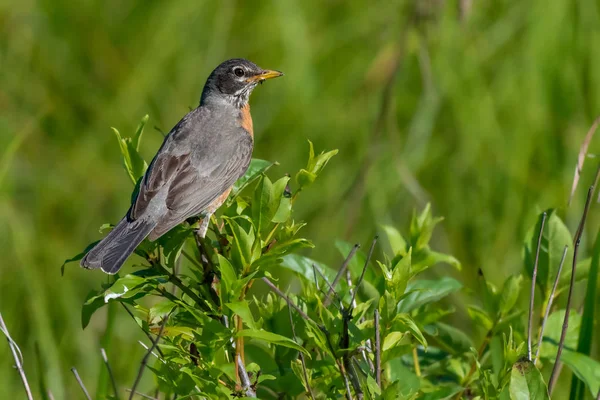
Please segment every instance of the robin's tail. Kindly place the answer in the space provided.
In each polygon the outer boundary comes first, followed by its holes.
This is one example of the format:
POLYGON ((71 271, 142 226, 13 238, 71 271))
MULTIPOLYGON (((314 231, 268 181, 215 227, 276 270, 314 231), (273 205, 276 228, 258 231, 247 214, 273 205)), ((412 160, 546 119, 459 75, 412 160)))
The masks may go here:
POLYGON ((85 255, 81 262, 81 266, 88 269, 102 269, 105 273, 112 274, 117 273, 129 256, 144 239, 154 228, 156 223, 138 220, 129 222, 125 216, 114 228, 110 233, 85 255))

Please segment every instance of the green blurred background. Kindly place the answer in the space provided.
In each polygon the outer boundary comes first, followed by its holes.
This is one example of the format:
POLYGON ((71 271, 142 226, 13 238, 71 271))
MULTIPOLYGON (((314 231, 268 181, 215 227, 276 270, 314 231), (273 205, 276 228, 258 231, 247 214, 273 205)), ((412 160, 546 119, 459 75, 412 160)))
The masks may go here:
MULTIPOLYGON (((458 257, 464 264, 461 280, 476 293, 478 268, 496 284, 522 268, 521 243, 539 208, 562 207, 561 214, 574 232, 586 189, 580 186, 570 209, 566 208, 576 157, 586 131, 600 111, 600 3, 594 0, 399 1, 277 0, 258 3, 235 1, 0 0, 0 250, 0 311, 25 357, 25 369, 34 386, 44 377, 56 399, 77 398, 81 394, 68 368, 75 365, 92 391, 102 367, 99 348, 107 346, 112 365, 122 382, 132 382, 144 350, 135 342, 145 337, 121 309, 112 309, 115 334, 105 338, 106 311, 97 314, 84 332, 80 326, 80 307, 88 292, 107 279, 102 273, 85 271, 72 264, 60 277, 60 264, 100 237, 98 227, 105 222, 116 222, 127 209, 131 185, 123 170, 112 126, 129 136, 143 115, 151 115, 141 151, 150 160, 163 139, 158 130, 167 131, 198 101, 206 77, 217 64, 230 57, 247 57, 263 67, 283 70, 287 76, 259 87, 252 99, 256 144, 255 157, 281 162, 274 174, 293 173, 305 164, 310 138, 318 150, 340 149, 317 184, 302 194, 295 217, 309 222, 305 233, 317 246, 310 256, 334 265, 342 259, 332 245, 337 238, 366 244, 382 222, 404 227, 413 210, 431 202, 435 213, 447 217, 434 238, 435 246, 458 257)), ((6 346, 0 344, 0 399, 21 397, 22 389, 6 346)), ((592 211, 584 246, 586 252, 599 221, 598 212, 592 211)), ((589 160, 581 181, 588 186, 595 160, 589 160)))

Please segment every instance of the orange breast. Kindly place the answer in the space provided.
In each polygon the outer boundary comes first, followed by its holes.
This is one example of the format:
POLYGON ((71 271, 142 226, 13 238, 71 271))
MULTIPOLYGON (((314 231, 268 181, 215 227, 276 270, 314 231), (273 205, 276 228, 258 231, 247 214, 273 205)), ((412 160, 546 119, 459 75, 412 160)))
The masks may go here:
POLYGON ((247 131, 249 135, 253 137, 253 123, 252 118, 250 112, 250 108, 249 104, 247 104, 241 108, 240 115, 240 125, 247 131))

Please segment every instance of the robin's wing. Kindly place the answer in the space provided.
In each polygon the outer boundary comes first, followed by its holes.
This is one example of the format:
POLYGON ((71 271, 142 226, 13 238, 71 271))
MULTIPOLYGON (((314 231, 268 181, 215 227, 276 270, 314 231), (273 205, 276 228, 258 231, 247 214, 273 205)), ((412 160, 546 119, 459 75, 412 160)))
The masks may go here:
POLYGON ((170 185, 166 201, 168 211, 163 217, 154 231, 154 237, 159 236, 186 219, 199 214, 206 210, 211 203, 225 192, 230 189, 237 179, 243 175, 247 169, 251 159, 253 143, 252 139, 243 133, 237 141, 228 143, 220 154, 209 157, 212 162, 204 158, 198 167, 192 164, 190 159, 183 163, 182 168, 170 185))
POLYGON ((187 218, 201 213, 218 197, 232 186, 238 178, 244 174, 250 162, 253 144, 251 137, 241 131, 230 137, 224 137, 217 140, 207 138, 206 143, 195 144, 194 151, 181 152, 187 147, 184 143, 192 134, 190 126, 183 121, 183 126, 175 127, 151 164, 142 182, 138 196, 130 211, 130 217, 135 219, 143 215, 152 199, 158 194, 165 197, 164 203, 166 206, 156 218, 158 225, 151 236, 158 237, 187 218))

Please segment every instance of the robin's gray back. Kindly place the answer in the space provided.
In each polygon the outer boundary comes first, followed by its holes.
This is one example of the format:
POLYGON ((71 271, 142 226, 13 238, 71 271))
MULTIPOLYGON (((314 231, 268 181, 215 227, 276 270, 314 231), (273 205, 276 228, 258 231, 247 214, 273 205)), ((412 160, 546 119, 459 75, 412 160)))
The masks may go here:
POLYGON ((165 139, 159 151, 151 163, 141 183, 139 192, 128 214, 130 220, 150 220, 158 223, 148 238, 153 240, 188 218, 203 213, 211 203, 230 188, 246 171, 250 163, 253 145, 252 136, 241 127, 239 122, 240 110, 233 106, 221 103, 218 107, 211 105, 203 105, 188 113, 171 131, 165 139))

